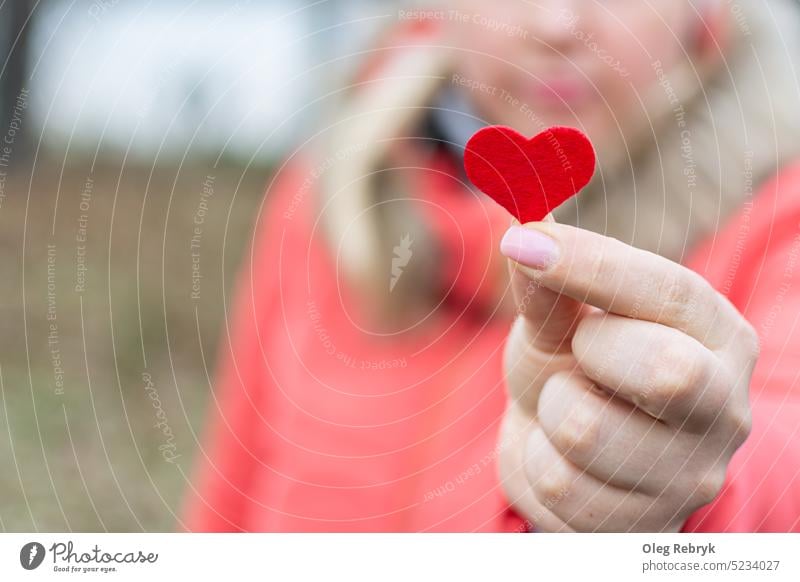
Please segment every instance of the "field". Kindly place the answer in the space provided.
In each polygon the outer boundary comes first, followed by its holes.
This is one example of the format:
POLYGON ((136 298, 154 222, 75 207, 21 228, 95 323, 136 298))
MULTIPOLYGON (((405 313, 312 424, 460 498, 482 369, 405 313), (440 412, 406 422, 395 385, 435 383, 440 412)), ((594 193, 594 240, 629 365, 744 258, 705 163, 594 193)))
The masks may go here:
POLYGON ((0 186, 0 240, 2 325, 0 329, 0 467, 0 531, 180 531, 180 502, 203 429, 203 422, 232 285, 261 203, 268 170, 227 163, 216 167, 213 160, 157 165, 109 157, 95 161, 50 152, 23 162, 15 160, 0 186))

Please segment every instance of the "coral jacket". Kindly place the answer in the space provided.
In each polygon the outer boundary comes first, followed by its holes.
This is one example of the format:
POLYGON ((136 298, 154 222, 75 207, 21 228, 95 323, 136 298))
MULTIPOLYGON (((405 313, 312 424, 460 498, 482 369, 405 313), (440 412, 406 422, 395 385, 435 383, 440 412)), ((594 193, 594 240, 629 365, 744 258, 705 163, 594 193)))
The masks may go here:
MULTIPOLYGON (((356 326, 360 305, 357 289, 350 289, 337 268, 335 250, 327 247, 316 222, 313 168, 296 162, 280 171, 259 219, 250 254, 243 261, 229 329, 223 340, 208 429, 184 511, 186 529, 201 531, 526 531, 523 518, 508 507, 496 470, 498 428, 506 402, 501 357, 510 322, 480 308, 480 289, 498 229, 509 223, 490 201, 465 192, 457 177, 458 165, 431 159, 438 172, 421 171, 414 191, 456 219, 438 219, 438 229, 450 253, 441 270, 449 295, 422 326, 391 337, 378 336, 356 326)), ((800 166, 784 169, 683 261, 728 297, 758 330, 763 348, 750 386, 755 429, 729 465, 726 484, 716 500, 690 516, 684 531, 800 531, 800 264, 800 166)))

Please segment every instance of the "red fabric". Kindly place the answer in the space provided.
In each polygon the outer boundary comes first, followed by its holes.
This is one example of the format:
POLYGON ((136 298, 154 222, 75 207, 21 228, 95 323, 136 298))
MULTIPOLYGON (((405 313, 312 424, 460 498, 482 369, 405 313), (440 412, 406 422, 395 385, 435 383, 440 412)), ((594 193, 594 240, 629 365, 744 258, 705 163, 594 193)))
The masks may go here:
POLYGON ((487 126, 477 131, 466 144, 464 163, 467 175, 476 186, 495 200, 522 223, 541 220, 552 210, 574 195, 589 182, 595 170, 595 154, 589 139, 576 128, 555 126, 545 130, 529 139, 507 126, 487 126))
MULTIPOLYGON (((184 514, 187 529, 200 531, 524 531, 523 520, 509 508, 500 489, 495 465, 498 427, 505 403, 500 355, 510 322, 480 308, 489 259, 509 217, 489 199, 467 193, 451 167, 449 175, 435 159, 431 171, 419 171, 414 191, 424 200, 447 250, 441 264, 449 297, 420 327, 386 338, 358 329, 353 321, 363 322, 358 291, 347 286, 317 228, 313 194, 306 181, 312 170, 299 162, 280 174, 258 226, 251 253, 245 258, 232 313, 230 346, 224 336, 210 424, 184 514)), ((784 170, 714 236, 697 247, 686 263, 728 296, 760 332, 763 347, 751 387, 755 424, 751 437, 733 459, 725 488, 715 502, 695 513, 684 526, 687 531, 800 531, 800 393, 797 386, 800 357, 800 252, 800 166, 784 170)))
POLYGON ((761 345, 760 356, 751 383, 751 397, 754 427, 750 437, 733 458, 723 492, 714 502, 695 513, 685 525, 685 531, 800 531, 800 320, 800 163, 778 173, 752 200, 747 202, 719 233, 700 244, 686 265, 701 274, 732 302, 757 329, 761 345))

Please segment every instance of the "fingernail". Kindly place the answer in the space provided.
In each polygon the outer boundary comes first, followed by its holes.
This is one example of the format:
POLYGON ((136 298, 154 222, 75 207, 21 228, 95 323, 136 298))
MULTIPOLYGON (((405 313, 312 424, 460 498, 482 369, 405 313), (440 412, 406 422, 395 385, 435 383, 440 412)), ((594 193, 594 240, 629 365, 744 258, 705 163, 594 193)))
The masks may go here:
POLYGON ((558 259, 558 247, 554 240, 537 230, 516 226, 511 226, 502 238, 500 248, 503 255, 526 266, 537 269, 546 269, 558 259))

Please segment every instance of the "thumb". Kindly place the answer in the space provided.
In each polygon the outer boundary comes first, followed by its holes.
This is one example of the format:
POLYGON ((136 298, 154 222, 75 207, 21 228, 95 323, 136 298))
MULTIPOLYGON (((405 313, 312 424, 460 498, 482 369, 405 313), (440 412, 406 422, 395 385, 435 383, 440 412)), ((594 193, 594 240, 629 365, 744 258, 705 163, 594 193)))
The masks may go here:
MULTIPOLYGON (((503 237, 500 250, 509 260, 512 291, 518 308, 518 315, 510 333, 505 354, 505 368, 510 396, 518 401, 530 414, 535 415, 539 392, 545 381, 556 371, 573 368, 576 363, 571 351, 571 341, 578 323, 591 308, 583 303, 541 285, 522 270, 516 261, 522 257, 545 252, 541 245, 554 244, 552 239, 539 240, 539 232, 515 221, 503 237)), ((556 222, 551 213, 542 220, 546 222, 556 222)))
MULTIPOLYGON (((553 240, 540 234, 537 230, 529 229, 515 221, 506 233, 501 243, 501 251, 509 260, 512 289, 517 306, 519 315, 524 318, 531 332, 530 343, 539 350, 548 353, 557 353, 569 351, 571 338, 584 310, 584 304, 572 298, 542 286, 518 267, 517 259, 534 254, 543 252, 542 245, 554 245, 553 240)), ((541 222, 556 222, 552 214, 548 213, 541 222)))

